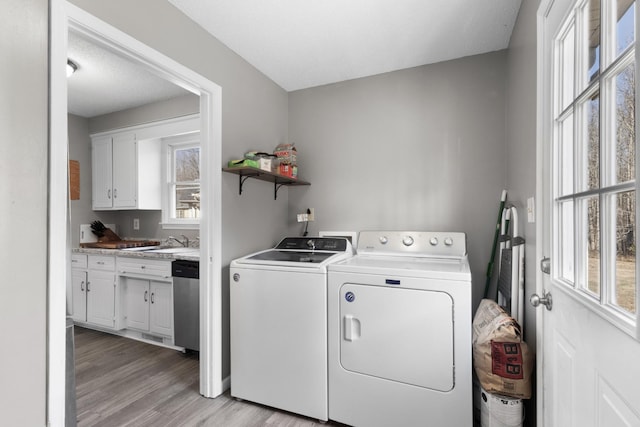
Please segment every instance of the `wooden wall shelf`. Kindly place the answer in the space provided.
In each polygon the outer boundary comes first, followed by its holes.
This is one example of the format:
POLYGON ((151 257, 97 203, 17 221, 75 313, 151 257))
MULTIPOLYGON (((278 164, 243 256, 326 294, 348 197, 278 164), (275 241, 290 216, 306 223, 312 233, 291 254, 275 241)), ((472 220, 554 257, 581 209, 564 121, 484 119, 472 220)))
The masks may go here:
POLYGON ((254 178, 263 181, 274 183, 274 200, 277 200, 277 193, 280 187, 285 186, 299 186, 312 185, 308 182, 297 179, 288 177, 275 173, 251 167, 233 167, 231 168, 223 168, 222 171, 234 174, 239 175, 239 193, 241 196, 244 183, 248 178, 254 178))

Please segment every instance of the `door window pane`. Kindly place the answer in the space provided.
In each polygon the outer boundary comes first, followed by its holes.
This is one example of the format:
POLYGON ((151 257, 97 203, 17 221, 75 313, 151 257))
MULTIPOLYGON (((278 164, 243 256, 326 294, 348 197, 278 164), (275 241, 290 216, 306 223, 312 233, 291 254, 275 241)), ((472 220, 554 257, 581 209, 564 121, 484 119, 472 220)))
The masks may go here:
POLYGON ((587 261, 586 270, 586 289, 591 292, 599 298, 600 294, 600 260, 601 256, 600 241, 600 209, 598 197, 592 197, 583 201, 586 209, 586 213, 585 218, 587 222, 583 225, 586 229, 586 257, 587 261))
POLYGON ((561 278, 573 285, 575 281, 574 268, 574 204, 573 200, 569 200, 560 204, 559 217, 559 224, 560 228, 559 233, 561 238, 560 241, 560 255, 559 272, 561 278))
POLYGON ((559 44, 560 58, 560 66, 558 71, 559 75, 558 81, 560 97, 560 111, 562 111, 574 101, 574 79, 575 71, 574 67, 575 45, 575 25, 573 22, 564 35, 559 44))
POLYGON ((635 192, 631 191, 618 194, 615 197, 616 215, 616 243, 615 278, 615 290, 613 303, 624 310, 630 313, 635 313, 636 309, 635 305, 636 299, 636 252, 635 237, 636 233, 635 218, 635 192))
POLYGON ((600 101, 599 92, 589 99, 583 107, 583 134, 582 157, 583 161, 582 168, 582 181, 580 186, 582 190, 588 189, 589 190, 599 188, 600 178, 600 112, 599 114, 600 101))
POLYGON ((587 56, 588 60, 587 67, 587 81, 590 82, 598 77, 600 69, 601 45, 600 38, 601 32, 600 9, 601 5, 600 0, 590 0, 585 7, 585 9, 588 24, 587 43, 587 56))
POLYGON ((635 39, 635 1, 625 0, 616 0, 616 14, 617 18, 616 27, 616 56, 623 52, 635 39))
POLYGON ((616 177, 615 182, 620 183, 630 181, 635 179, 635 72, 635 66, 632 64, 616 77, 615 81, 616 87, 616 106, 615 110, 616 118, 616 144, 615 148, 616 166, 616 177))
POLYGON ((575 155, 574 154, 574 124, 573 115, 569 115, 560 125, 560 139, 559 143, 560 147, 560 151, 558 161, 560 166, 560 196, 572 194, 574 191, 574 172, 573 163, 575 155))

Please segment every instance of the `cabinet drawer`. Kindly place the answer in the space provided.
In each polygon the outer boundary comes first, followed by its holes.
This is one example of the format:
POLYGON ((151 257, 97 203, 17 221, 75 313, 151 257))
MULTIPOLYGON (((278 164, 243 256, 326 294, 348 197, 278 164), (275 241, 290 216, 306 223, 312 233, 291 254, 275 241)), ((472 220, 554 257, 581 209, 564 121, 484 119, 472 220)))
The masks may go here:
POLYGON ((171 261, 158 260, 154 260, 135 258, 117 257, 117 271, 119 275, 131 274, 167 278, 171 278, 171 261))
POLYGON ((85 269, 87 268, 87 255, 85 254, 72 254, 71 259, 71 264, 72 268, 85 269))
POLYGON ((88 263, 89 269, 96 270, 115 271, 115 257, 111 256, 107 256, 89 255, 88 258, 88 263))

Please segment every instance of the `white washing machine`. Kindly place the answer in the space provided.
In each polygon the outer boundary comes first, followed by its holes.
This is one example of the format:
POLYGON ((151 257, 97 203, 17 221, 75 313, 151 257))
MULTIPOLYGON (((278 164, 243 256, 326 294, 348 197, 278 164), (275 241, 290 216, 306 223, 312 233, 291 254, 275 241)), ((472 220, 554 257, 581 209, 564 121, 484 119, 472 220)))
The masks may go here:
POLYGON ((353 248, 346 238, 308 238, 290 237, 282 240, 275 248, 263 251, 232 261, 230 271, 230 323, 231 395, 240 398, 325 421, 328 417, 327 328, 327 267, 330 263, 346 259, 353 255, 353 248))
POLYGON ((328 308, 329 358, 329 419, 355 426, 431 426, 472 427, 472 322, 471 311, 472 297, 471 276, 466 251, 466 239, 464 233, 376 231, 360 232, 356 256, 329 266, 328 308))

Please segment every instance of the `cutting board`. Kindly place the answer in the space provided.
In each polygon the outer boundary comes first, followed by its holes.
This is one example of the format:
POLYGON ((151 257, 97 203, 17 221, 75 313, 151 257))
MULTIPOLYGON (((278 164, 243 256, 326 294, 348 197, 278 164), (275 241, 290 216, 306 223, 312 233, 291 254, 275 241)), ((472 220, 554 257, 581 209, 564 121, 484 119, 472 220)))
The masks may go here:
POLYGON ((81 243, 80 246, 86 248, 113 249, 121 249, 138 247, 147 246, 159 246, 161 241, 147 240, 119 240, 121 241, 97 242, 85 243, 81 243))

